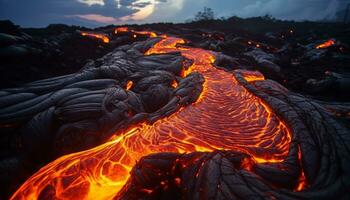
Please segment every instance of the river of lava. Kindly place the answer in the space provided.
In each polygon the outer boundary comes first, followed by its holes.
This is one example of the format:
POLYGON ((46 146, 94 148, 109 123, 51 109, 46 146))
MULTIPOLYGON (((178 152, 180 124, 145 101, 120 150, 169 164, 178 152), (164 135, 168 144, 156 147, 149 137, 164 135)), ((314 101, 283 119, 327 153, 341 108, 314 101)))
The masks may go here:
POLYGON ((103 34, 91 33, 85 32, 81 32, 81 35, 84 36, 90 37, 97 38, 101 40, 105 43, 109 43, 110 41, 110 40, 107 36, 103 34))
POLYGON ((330 47, 334 45, 335 45, 335 41, 331 39, 327 41, 317 46, 316 45, 316 49, 322 49, 330 47))
MULTIPOLYGON (((204 89, 197 102, 184 108, 168 117, 158 121, 152 125, 143 123, 132 127, 127 131, 116 136, 112 140, 93 149, 64 156, 50 163, 38 171, 23 184, 12 197, 12 199, 35 199, 39 198, 60 199, 111 199, 116 195, 126 182, 129 177, 129 173, 136 162, 142 157, 153 153, 166 152, 177 152, 182 153, 199 151, 228 150, 236 150, 251 154, 257 163, 268 162, 280 162, 288 153, 291 136, 287 126, 273 113, 269 107, 239 84, 232 74, 213 66, 215 58, 212 52, 200 49, 185 47, 180 47, 176 44, 183 44, 184 40, 168 37, 153 46, 146 54, 164 53, 178 51, 184 56, 195 61, 188 72, 200 72, 205 77, 204 89)), ((250 76, 249 81, 255 81, 250 76)), ((258 76, 257 81, 262 79, 258 76)))

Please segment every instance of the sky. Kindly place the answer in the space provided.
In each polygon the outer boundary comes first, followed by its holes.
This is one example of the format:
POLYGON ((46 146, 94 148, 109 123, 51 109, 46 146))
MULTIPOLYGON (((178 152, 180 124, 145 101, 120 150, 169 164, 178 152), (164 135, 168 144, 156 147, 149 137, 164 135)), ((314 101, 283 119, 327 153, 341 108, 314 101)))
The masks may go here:
POLYGON ((280 19, 293 20, 314 20, 333 19, 336 13, 339 9, 343 9, 350 0, 0 0, 0 20, 9 19, 15 23, 24 27, 44 27, 50 24, 57 23, 94 27, 112 24, 118 24, 164 22, 183 22, 194 18, 194 14, 206 7, 210 7, 214 10, 216 17, 227 17, 231 16, 248 17, 260 16, 268 14, 280 19))

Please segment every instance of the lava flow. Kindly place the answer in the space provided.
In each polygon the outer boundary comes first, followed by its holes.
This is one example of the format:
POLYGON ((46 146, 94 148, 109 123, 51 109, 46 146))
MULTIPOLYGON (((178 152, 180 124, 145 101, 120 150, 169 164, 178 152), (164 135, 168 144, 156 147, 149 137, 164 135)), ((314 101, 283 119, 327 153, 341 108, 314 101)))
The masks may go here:
MULTIPOLYGON (((64 156, 50 163, 38 171, 23 184, 12 197, 12 199, 36 199, 40 198, 59 199, 110 199, 116 196, 129 178, 129 173, 137 161, 144 156, 154 153, 165 152, 171 152, 186 153, 200 151, 227 150, 237 150, 251 155, 256 163, 273 162, 280 162, 287 156, 292 135, 286 126, 273 112, 266 104, 249 92, 241 85, 237 81, 231 73, 218 69, 212 65, 216 59, 212 52, 197 48, 179 47, 186 42, 181 39, 169 37, 163 39, 149 50, 145 55, 168 53, 178 51, 185 57, 193 60, 193 64, 187 72, 199 72, 205 77, 204 90, 197 102, 184 108, 168 117, 158 121, 151 125, 145 123, 133 126, 129 130, 114 137, 111 141, 89 150, 64 156)), ((251 73, 247 78, 249 82, 263 80, 263 77, 254 77, 251 73)))
POLYGON ((100 39, 105 43, 109 43, 110 41, 110 40, 106 35, 102 34, 91 33, 85 32, 81 32, 81 35, 84 36, 92 37, 100 39))
POLYGON ((317 46, 316 45, 316 49, 322 49, 330 47, 334 45, 335 43, 335 41, 331 39, 327 41, 317 46))
POLYGON ((125 33, 129 32, 134 33, 134 37, 136 37, 135 33, 136 34, 141 35, 145 35, 152 38, 157 37, 159 36, 154 32, 148 31, 138 31, 132 30, 127 27, 119 27, 115 29, 114 33, 116 34, 121 33, 125 33))

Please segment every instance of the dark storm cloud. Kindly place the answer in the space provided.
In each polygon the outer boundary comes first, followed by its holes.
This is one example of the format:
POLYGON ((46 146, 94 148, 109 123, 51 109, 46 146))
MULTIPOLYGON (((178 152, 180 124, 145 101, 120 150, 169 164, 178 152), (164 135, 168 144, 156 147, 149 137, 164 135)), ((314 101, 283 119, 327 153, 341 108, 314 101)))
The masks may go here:
POLYGON ((180 22, 192 18, 196 12, 203 9, 204 6, 213 8, 217 17, 226 17, 236 15, 236 16, 245 17, 259 16, 269 14, 277 18, 292 20, 315 20, 332 19, 338 10, 344 8, 345 4, 350 2, 350 0, 0 0, 0 19, 10 19, 23 26, 45 26, 51 23, 63 23, 90 26, 96 26, 104 24, 117 23, 138 23, 167 21, 174 22, 180 22), (132 17, 136 13, 143 10, 148 10, 146 18, 138 17, 136 22, 132 17))
POLYGON ((138 0, 121 0, 119 4, 114 0, 63 0, 0 0, 0 19, 10 19, 23 26, 43 26, 52 23, 62 23, 82 25, 92 26, 100 24, 98 21, 92 20, 93 16, 98 16, 97 20, 105 18, 111 20, 106 22, 112 22, 113 17, 116 23, 118 18, 130 15, 138 11, 138 9, 145 7, 150 3, 146 1, 135 5, 131 7, 129 6, 138 0), (86 16, 90 16, 90 21, 78 16, 86 16), (87 2, 102 2, 103 5, 97 3, 91 5, 87 2))
POLYGON ((235 15, 242 17, 246 17, 259 16, 269 14, 281 19, 307 20, 317 20, 334 17, 337 10, 345 4, 349 0, 184 0, 183 5, 183 9, 181 9, 177 15, 182 17, 184 19, 192 17, 194 13, 206 6, 214 9, 218 17, 225 16, 225 17, 235 15))
POLYGON ((314 20, 329 19, 334 17, 337 10, 341 4, 341 0, 282 0, 264 0, 256 1, 248 0, 246 4, 240 10, 236 10, 236 14, 244 16, 258 16, 266 14, 270 14, 278 18, 284 19, 305 20, 314 20))

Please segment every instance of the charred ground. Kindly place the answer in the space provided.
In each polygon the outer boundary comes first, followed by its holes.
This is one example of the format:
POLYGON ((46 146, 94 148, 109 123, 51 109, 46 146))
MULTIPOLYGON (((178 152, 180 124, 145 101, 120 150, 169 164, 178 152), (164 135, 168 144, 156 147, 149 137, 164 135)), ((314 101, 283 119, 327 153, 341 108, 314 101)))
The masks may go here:
MULTIPOLYGON (((268 77, 276 81, 290 89, 324 99, 335 100, 349 100, 347 83, 343 83, 348 79, 349 69, 349 36, 350 30, 349 25, 338 23, 304 22, 282 21, 264 17, 245 19, 233 17, 225 20, 217 20, 201 21, 182 24, 157 24, 135 25, 129 26, 142 30, 147 29, 180 36, 191 41, 193 46, 214 50, 239 59, 240 66, 261 71, 268 77), (263 67, 256 58, 257 54, 246 54, 255 49, 260 49, 272 56, 273 63, 279 67, 280 71, 273 70, 274 67, 263 67), (315 46, 333 38, 337 43, 323 52, 314 52, 315 46), (325 80, 325 82, 314 85, 310 79, 314 79, 318 81, 325 80), (332 75, 327 72, 337 73, 332 75)), ((9 21, 2 21, 0 25, 2 33, 9 35, 2 35, 1 50, 2 63, 1 88, 11 87, 35 80, 74 72, 78 70, 88 62, 101 57, 116 47, 122 45, 145 39, 146 37, 129 38, 129 37, 119 38, 117 42, 105 45, 101 41, 82 37, 78 32, 92 30, 83 27, 62 25, 58 24, 39 29, 26 28, 24 29, 14 25, 9 21)), ((115 26, 106 26, 94 30, 108 33, 115 26)))

